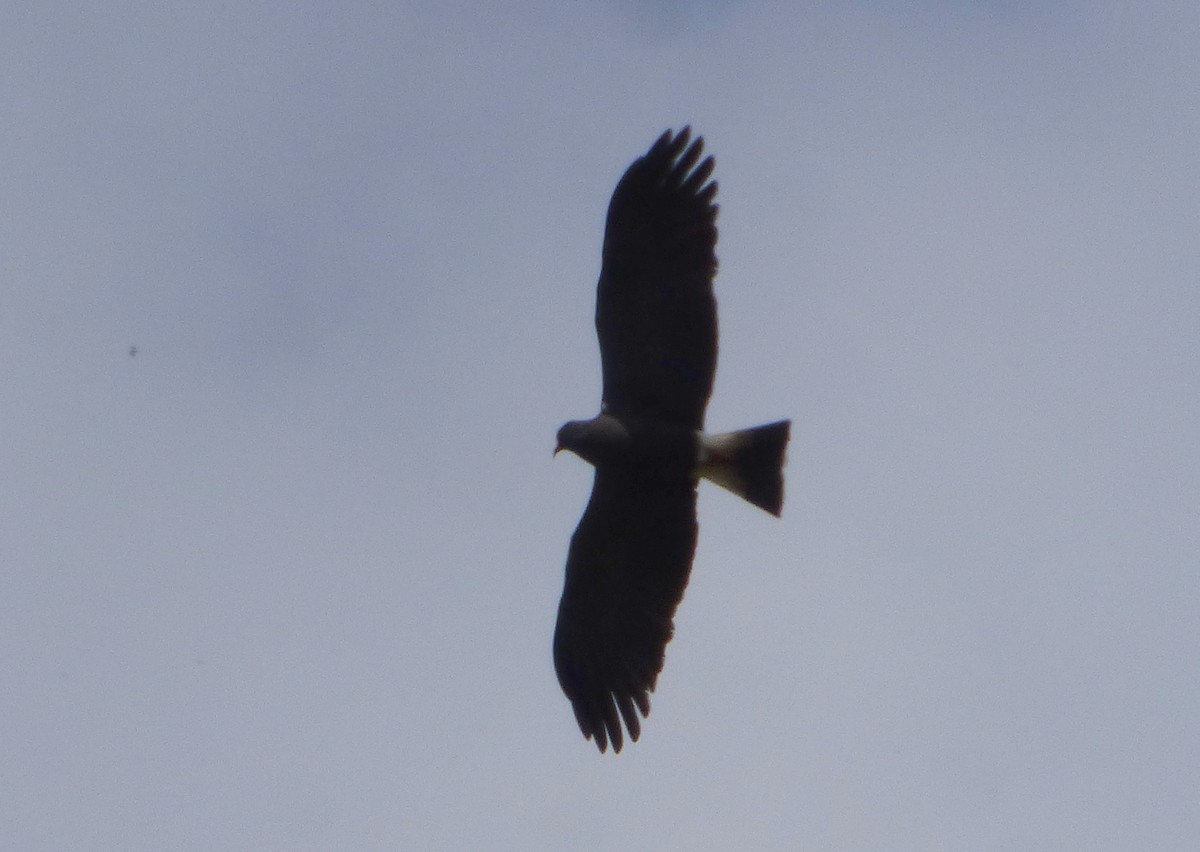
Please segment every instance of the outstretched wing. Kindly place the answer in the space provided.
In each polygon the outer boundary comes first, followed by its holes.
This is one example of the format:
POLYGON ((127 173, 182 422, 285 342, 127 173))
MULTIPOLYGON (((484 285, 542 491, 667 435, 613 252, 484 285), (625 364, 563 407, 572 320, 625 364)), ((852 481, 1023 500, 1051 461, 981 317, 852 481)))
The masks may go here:
POLYGON ((700 162, 704 139, 697 137, 689 147, 690 127, 676 134, 665 132, 644 156, 633 162, 617 185, 609 205, 597 297, 596 322, 602 358, 604 408, 611 413, 642 416, 700 430, 715 374, 717 351, 716 309, 712 286, 716 268, 716 181, 709 181, 715 165, 711 156, 700 162))
POLYGON ((571 701, 582 732, 604 752, 610 740, 616 753, 623 747, 622 718, 634 742, 640 734, 639 715, 649 715, 649 695, 663 666, 665 648, 673 632, 672 618, 686 587, 697 539, 694 481, 658 482, 639 480, 625 471, 597 470, 589 503, 571 541, 554 640, 554 662, 561 687, 571 701))

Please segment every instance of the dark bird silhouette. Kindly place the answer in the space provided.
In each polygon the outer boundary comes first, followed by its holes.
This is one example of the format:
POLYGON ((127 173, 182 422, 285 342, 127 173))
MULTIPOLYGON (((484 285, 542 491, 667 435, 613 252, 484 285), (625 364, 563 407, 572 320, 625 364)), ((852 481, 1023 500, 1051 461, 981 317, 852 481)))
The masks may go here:
POLYGON ((708 478, 778 517, 783 503, 782 470, 790 420, 716 436, 703 433, 705 411, 714 380, 717 354, 717 322, 712 283, 717 269, 714 159, 701 159, 704 142, 686 127, 676 135, 666 131, 620 179, 608 207, 595 319, 602 359, 603 395, 600 415, 590 420, 568 422, 558 431, 556 451, 567 448, 595 466, 592 494, 569 548, 553 648, 557 676, 584 735, 604 752, 611 741, 615 753, 623 748, 623 725, 635 742, 671 638, 674 614, 687 584, 697 540, 696 491, 699 478, 708 478))

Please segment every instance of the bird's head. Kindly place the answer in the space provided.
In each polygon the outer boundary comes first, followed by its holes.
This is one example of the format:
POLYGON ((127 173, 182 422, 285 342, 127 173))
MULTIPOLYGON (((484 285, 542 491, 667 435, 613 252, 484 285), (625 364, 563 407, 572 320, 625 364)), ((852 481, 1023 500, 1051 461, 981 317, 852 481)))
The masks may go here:
POLYGON ((625 446, 629 439, 628 431, 620 421, 610 415, 603 414, 591 420, 568 421, 558 430, 555 455, 562 450, 568 450, 594 465, 602 459, 616 456, 625 446))
POLYGON ((556 438, 555 457, 561 450, 569 450, 583 457, 579 450, 585 440, 584 435, 588 421, 569 421, 558 430, 556 438))

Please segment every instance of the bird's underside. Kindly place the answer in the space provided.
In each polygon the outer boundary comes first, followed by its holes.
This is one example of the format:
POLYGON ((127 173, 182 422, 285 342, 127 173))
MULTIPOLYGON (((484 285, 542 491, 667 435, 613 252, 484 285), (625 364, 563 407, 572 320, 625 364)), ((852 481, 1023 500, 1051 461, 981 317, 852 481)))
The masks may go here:
POLYGON ((716 368, 717 326, 712 284, 716 269, 716 189, 711 156, 702 160, 703 141, 685 128, 677 134, 665 133, 627 170, 614 191, 607 217, 595 315, 603 369, 602 415, 592 420, 567 423, 558 433, 559 448, 570 449, 596 466, 592 494, 570 545, 554 641, 554 659, 559 682, 572 704, 581 731, 602 750, 623 748, 623 726, 636 741, 673 631, 673 615, 684 593, 696 545, 696 485, 704 476, 778 515, 782 501, 782 462, 788 435, 788 421, 717 436, 703 436, 704 415, 716 368))

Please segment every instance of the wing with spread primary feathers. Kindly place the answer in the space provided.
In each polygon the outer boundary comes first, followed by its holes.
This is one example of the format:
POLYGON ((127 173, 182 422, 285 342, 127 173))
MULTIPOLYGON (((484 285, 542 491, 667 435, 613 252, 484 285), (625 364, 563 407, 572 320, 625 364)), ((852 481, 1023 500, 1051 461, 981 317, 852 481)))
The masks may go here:
POLYGON ((554 640, 554 661, 560 684, 571 701, 581 730, 604 752, 609 741, 618 753, 623 745, 622 718, 634 742, 640 734, 639 716, 649 714, 649 693, 653 691, 673 629, 672 618, 686 587, 697 539, 695 481, 643 481, 624 471, 597 470, 589 503, 571 542, 554 640))
POLYGON ((596 323, 602 358, 604 407, 610 413, 642 416, 700 430, 714 378, 717 354, 717 325, 712 283, 716 270, 716 182, 709 180, 715 166, 711 156, 700 162, 704 140, 698 136, 689 147, 690 127, 673 136, 669 130, 627 170, 613 193, 607 216, 602 267, 597 296, 596 323))

